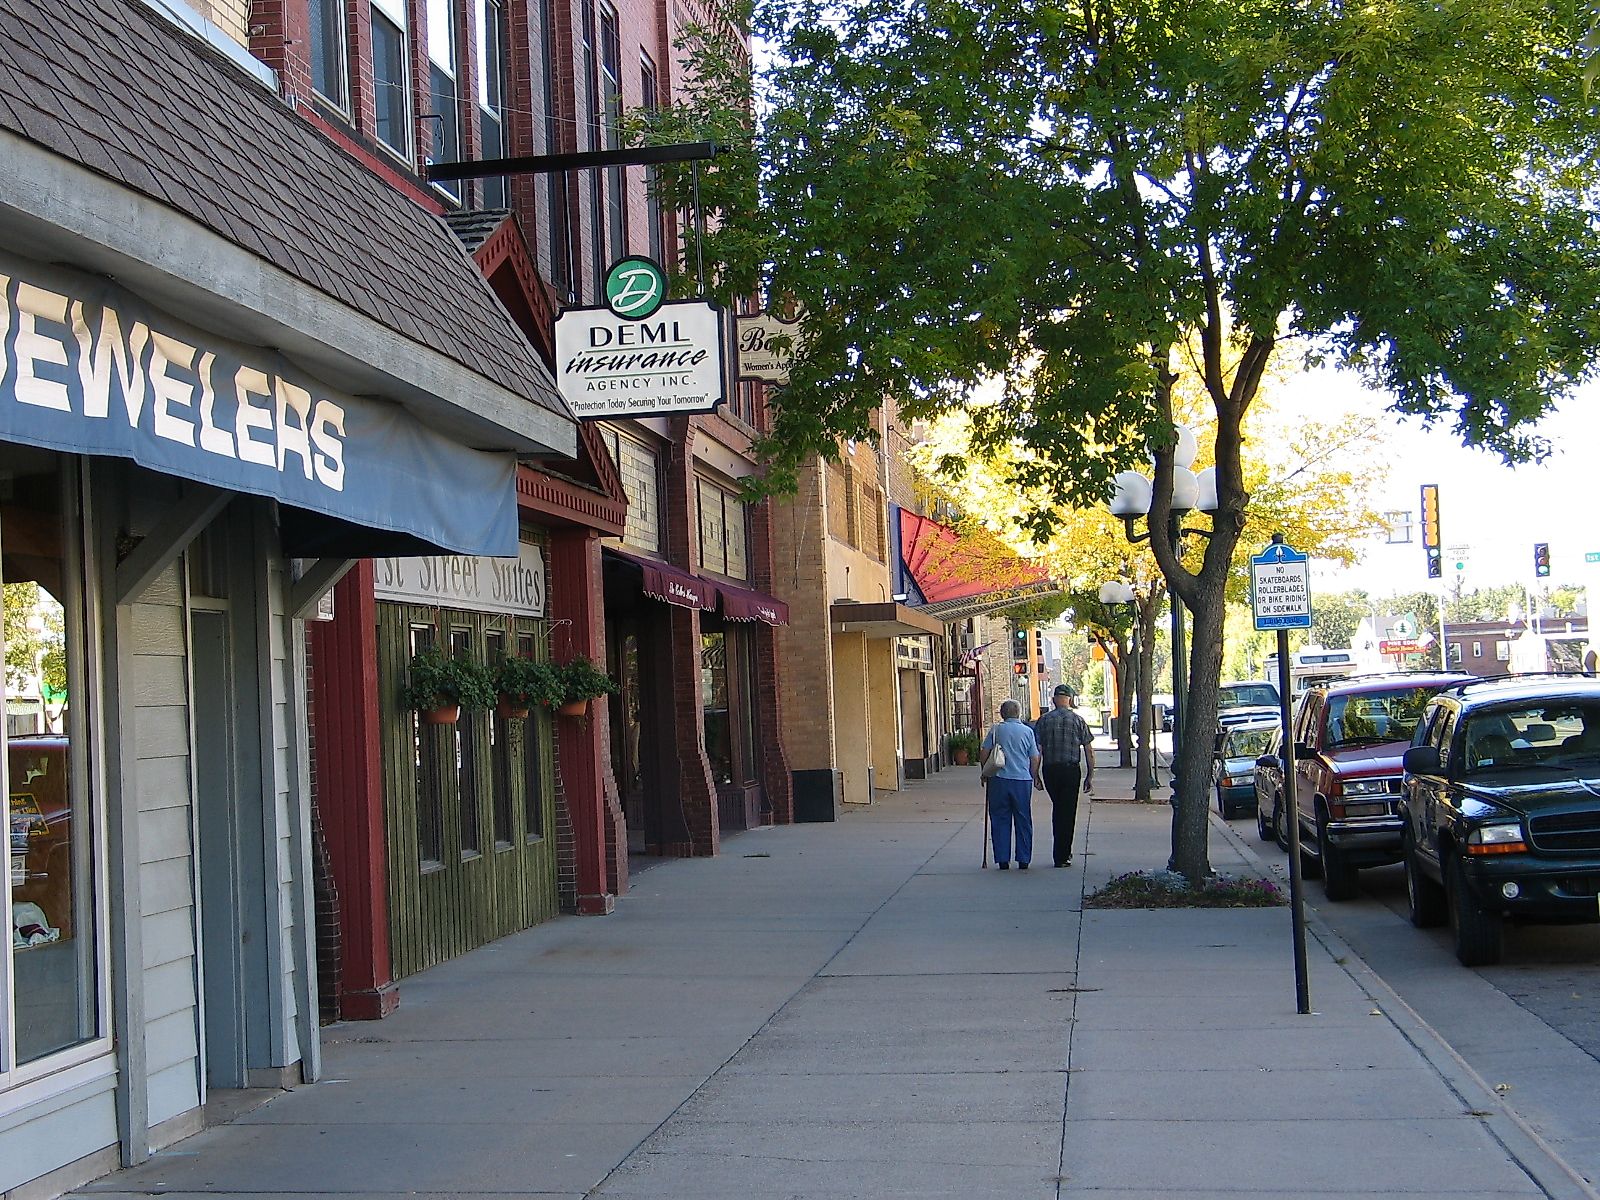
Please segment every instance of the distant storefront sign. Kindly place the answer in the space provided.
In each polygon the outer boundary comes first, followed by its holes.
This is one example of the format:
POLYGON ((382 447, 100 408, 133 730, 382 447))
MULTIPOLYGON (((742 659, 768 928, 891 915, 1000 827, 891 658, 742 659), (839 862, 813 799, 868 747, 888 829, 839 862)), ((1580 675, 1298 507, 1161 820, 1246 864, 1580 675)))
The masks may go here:
POLYGON ((467 556, 438 556, 377 559, 374 564, 374 593, 377 599, 474 611, 537 617, 545 616, 546 602, 545 564, 541 547, 523 541, 517 558, 491 558, 467 556))
POLYGON ((1417 640, 1379 640, 1379 654, 1387 656, 1402 656, 1422 653, 1423 648, 1417 640))
POLYGON ((760 381, 779 385, 788 383, 791 359, 803 344, 799 319, 786 320, 764 313, 735 318, 737 353, 737 378, 742 381, 760 381))
POLYGON ((606 276, 606 306, 565 309, 555 321, 556 374, 559 391, 580 420, 712 411, 725 397, 721 309, 708 301, 664 301, 665 277, 654 263, 642 258, 626 258, 614 264, 606 276))
POLYGON ((399 405, 345 395, 306 375, 273 351, 236 343, 190 326, 104 280, 0 254, 0 439, 71 453, 122 457, 163 473, 260 496, 360 526, 407 534, 441 550, 490 554, 515 552, 517 533, 514 456, 472 450, 425 426, 399 405))

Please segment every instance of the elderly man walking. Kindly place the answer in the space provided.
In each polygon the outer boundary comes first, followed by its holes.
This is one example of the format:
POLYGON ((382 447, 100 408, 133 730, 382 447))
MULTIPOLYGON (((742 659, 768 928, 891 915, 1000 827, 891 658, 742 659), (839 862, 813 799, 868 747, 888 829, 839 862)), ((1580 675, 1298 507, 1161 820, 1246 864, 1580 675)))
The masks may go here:
POLYGON ((1031 790, 1043 788, 1040 751, 1032 729, 1020 720, 1020 706, 1015 700, 1005 700, 1000 707, 1001 722, 991 727, 982 743, 982 761, 987 765, 997 745, 1004 754, 1004 765, 987 780, 987 799, 993 849, 998 869, 1007 870, 1012 856, 1013 828, 1015 832, 1015 855, 1019 869, 1026 870, 1031 860, 1033 835, 1031 809, 1031 790))
POLYGON ((1094 767, 1093 736, 1088 724, 1075 708, 1075 695, 1067 685, 1059 685, 1053 692, 1053 709, 1036 720, 1033 727, 1042 758, 1042 780, 1052 802, 1053 822, 1053 859, 1056 867, 1070 866, 1080 786, 1086 791, 1092 790, 1092 775, 1094 767))

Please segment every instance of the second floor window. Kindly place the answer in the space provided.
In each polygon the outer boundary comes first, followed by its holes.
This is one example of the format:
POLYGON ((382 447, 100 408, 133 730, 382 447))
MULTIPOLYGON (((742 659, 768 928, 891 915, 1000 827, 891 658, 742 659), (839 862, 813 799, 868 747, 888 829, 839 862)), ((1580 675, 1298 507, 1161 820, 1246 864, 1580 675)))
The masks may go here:
MULTIPOLYGON (((621 148, 620 126, 622 113, 621 62, 621 43, 617 12, 608 5, 602 4, 598 11, 599 22, 601 97, 603 109, 601 116, 604 128, 604 149, 612 150, 621 148)), ((627 254, 625 223, 624 167, 611 167, 605 172, 606 215, 609 257, 612 262, 627 254)))
POLYGON ((407 0, 371 0, 373 79, 377 137, 386 146, 409 161, 411 150, 407 31, 408 27, 407 0))
MULTIPOLYGON (((658 175, 652 168, 645 168, 646 191, 645 204, 647 217, 649 257, 658 263, 669 266, 665 259, 664 211, 661 199, 657 193, 658 175)), ((641 87, 642 105, 646 112, 653 115, 659 110, 659 80, 655 65, 648 55, 641 53, 641 87)))
POLYGON ((309 0, 310 49, 312 84, 316 94, 342 112, 348 108, 346 53, 346 37, 344 0, 309 0))
MULTIPOLYGON (((428 159, 437 162, 452 162, 460 159, 460 133, 458 77, 454 0, 427 0, 427 43, 429 63, 429 124, 432 128, 432 146, 428 159)), ((434 185, 454 198, 460 199, 461 184, 458 180, 434 185)))
MULTIPOLYGON (((485 160, 507 156, 506 99, 508 76, 506 21, 504 8, 500 0, 474 0, 474 26, 478 65, 477 102, 481 157, 485 160)), ((505 208, 509 201, 506 177, 484 179, 480 185, 483 207, 488 208, 505 208)))

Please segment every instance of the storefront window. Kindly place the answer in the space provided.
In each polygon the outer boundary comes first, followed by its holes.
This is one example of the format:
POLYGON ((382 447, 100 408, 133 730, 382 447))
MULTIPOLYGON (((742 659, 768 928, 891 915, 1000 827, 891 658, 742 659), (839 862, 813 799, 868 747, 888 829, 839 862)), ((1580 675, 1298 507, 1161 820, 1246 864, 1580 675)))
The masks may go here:
MULTIPOLYGON (((479 710, 463 704, 457 723, 451 727, 457 777, 460 851, 463 858, 474 857, 482 852, 479 831, 479 798, 474 751, 477 744, 476 729, 481 716, 479 710)), ((453 628, 450 634, 451 653, 460 658, 473 658, 472 635, 469 629, 453 628)))
MULTIPOLYGON (((508 848, 513 841, 511 781, 511 720, 497 711, 488 718, 491 767, 491 801, 496 849, 508 848)), ((486 633, 487 660, 492 667, 506 657, 506 636, 504 632, 496 630, 486 633)))
POLYGON ((727 660, 727 638, 723 631, 702 633, 702 655, 701 678, 704 736, 707 757, 714 781, 719 785, 732 784, 734 760, 730 714, 727 660))
MULTIPOLYGON (((421 714, 414 712, 410 715, 415 757, 417 850, 424 870, 439 868, 443 861, 442 798, 439 783, 439 727, 427 725, 422 720, 421 714)), ((413 656, 433 646, 437 637, 432 625, 412 625, 410 643, 413 656)))
MULTIPOLYGON (((522 764, 524 776, 524 800, 525 838, 530 841, 542 838, 544 834, 544 797, 545 793, 542 758, 543 737, 536 736, 535 717, 531 715, 524 727, 522 764)), ((535 638, 531 635, 523 634, 518 636, 518 654, 527 657, 535 657, 535 638)))
POLYGON ((0 971, 0 1072, 96 1038, 99 1025, 94 862, 94 808, 89 790, 82 567, 64 459, 51 453, 6 446, 0 453, 0 580, 3 584, 9 887, 5 904, 11 930, 6 970, 0 971))

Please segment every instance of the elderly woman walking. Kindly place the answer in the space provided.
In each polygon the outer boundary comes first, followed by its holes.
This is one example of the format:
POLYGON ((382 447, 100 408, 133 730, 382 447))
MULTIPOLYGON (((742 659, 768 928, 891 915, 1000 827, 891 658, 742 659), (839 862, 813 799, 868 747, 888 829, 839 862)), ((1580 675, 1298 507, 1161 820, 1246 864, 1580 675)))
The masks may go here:
POLYGON ((1040 773, 1042 758, 1034 731, 1020 720, 1020 705, 1014 700, 1005 700, 1000 707, 1001 722, 990 728, 982 743, 982 761, 985 765, 988 810, 993 849, 997 866, 1002 870, 1009 869, 1012 852, 1013 828, 1015 832, 1015 856, 1019 869, 1028 869, 1032 854, 1031 791, 1044 788, 1040 773), (1004 763, 990 774, 988 766, 998 746, 1004 763))

